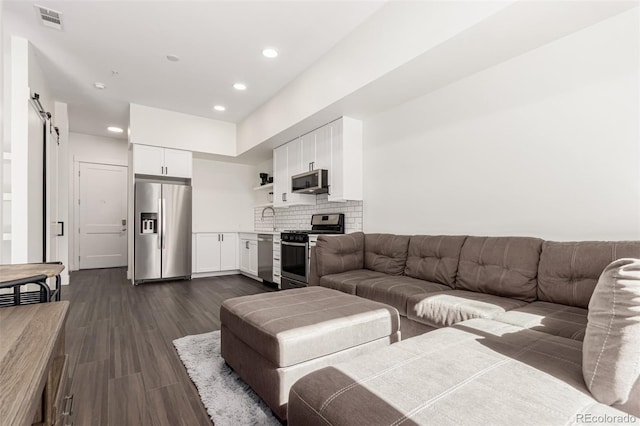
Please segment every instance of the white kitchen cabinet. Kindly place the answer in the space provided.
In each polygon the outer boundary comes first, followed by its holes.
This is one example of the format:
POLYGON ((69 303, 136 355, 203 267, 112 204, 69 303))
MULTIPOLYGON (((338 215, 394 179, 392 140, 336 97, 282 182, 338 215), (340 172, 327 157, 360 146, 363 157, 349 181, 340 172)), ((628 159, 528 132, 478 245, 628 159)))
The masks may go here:
POLYGON ((281 265, 280 242, 280 235, 274 235, 273 244, 273 275, 272 282, 280 285, 281 281, 280 277, 281 275, 281 265))
POLYGON ((165 175, 173 177, 190 178, 192 177, 192 152, 172 149, 164 149, 164 159, 165 175))
POLYGON ((133 168, 135 174, 184 178, 192 178, 192 152, 186 151, 143 145, 133 144, 133 168))
POLYGON ((193 255, 194 260, 193 265, 193 273, 199 273, 226 271, 238 269, 237 260, 237 234, 233 233, 198 233, 194 234, 193 255))
POLYGON ((301 172, 319 169, 330 169, 330 153, 331 149, 330 130, 328 126, 324 126, 300 137, 302 149, 302 159, 301 172))
POLYGON ((253 239, 240 238, 240 270, 245 273, 254 276, 258 276, 258 251, 257 240, 253 239))
POLYGON ((238 235, 235 233, 221 233, 221 240, 220 263, 220 271, 233 270, 238 269, 237 250, 238 244, 238 235))
POLYGON ((348 117, 343 117, 274 149, 274 207, 286 207, 296 205, 315 205, 315 195, 291 193, 291 176, 311 170, 322 169, 328 170, 329 190, 328 201, 362 200, 363 196, 362 137, 362 122, 348 117))
POLYGON ((342 118, 328 124, 330 142, 330 146, 329 189, 328 201, 363 200, 362 157, 362 125, 361 121, 346 117, 342 118))
POLYGON ((286 144, 274 149, 274 207, 286 207, 298 205, 315 205, 316 202, 315 195, 291 193, 291 176, 302 173, 303 169, 302 164, 302 140, 298 138, 286 144))
POLYGON ((274 190, 273 188, 274 196, 274 207, 287 207, 285 199, 290 183, 287 186, 289 179, 287 171, 288 152, 286 144, 274 149, 274 190))

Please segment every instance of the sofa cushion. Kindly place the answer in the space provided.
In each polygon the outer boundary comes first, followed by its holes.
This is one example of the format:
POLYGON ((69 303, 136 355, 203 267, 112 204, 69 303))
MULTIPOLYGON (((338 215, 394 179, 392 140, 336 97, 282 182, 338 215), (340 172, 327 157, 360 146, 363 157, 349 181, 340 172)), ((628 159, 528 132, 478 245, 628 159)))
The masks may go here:
POLYGON ((296 382, 289 395, 288 417, 290 425, 400 425, 558 425, 581 423, 581 415, 626 416, 623 412, 595 401, 585 387, 581 369, 581 343, 489 320, 472 320, 447 328, 436 330, 389 346, 347 362, 313 372, 296 382))
POLYGON ((616 406, 635 415, 640 417, 640 259, 619 259, 606 267, 599 280, 589 304, 588 322, 583 347, 583 368, 584 378, 588 388, 597 400, 603 403, 616 406))
POLYGON ((581 341, 583 340, 587 323, 587 316, 588 312, 586 309, 564 305, 538 301, 519 308, 514 309, 496 317, 494 319, 498 321, 554 335, 581 341))
POLYGON ((373 271, 366 269, 361 269, 357 270, 353 270, 336 274, 322 276, 319 283, 321 286, 341 291, 350 294, 356 294, 356 286, 365 279, 387 277, 387 275, 380 272, 373 271))
POLYGON ((404 274, 411 277, 424 280, 447 285, 453 288, 458 267, 459 259, 462 246, 466 237, 464 236, 412 236, 409 243, 407 260, 404 274))
POLYGON ((402 275, 406 265, 408 246, 410 237, 390 234, 366 234, 364 238, 364 268, 370 270, 384 273, 390 275, 402 275))
POLYGON ((485 293, 532 302, 536 299, 537 275, 539 257, 543 240, 535 238, 523 237, 467 237, 462 247, 455 285, 456 289, 485 293))
POLYGON ((557 242, 545 241, 542 247, 538 275, 538 290, 537 295, 539 300, 584 308, 588 308, 589 301, 599 278, 605 267, 616 259, 625 258, 640 258, 640 241, 602 242, 597 241, 585 242, 557 242))
POLYGON ((352 270, 358 270, 363 268, 364 254, 364 234, 360 232, 345 235, 327 236, 320 235, 315 246, 316 272, 318 276, 334 274, 352 270))
POLYGON ((406 316, 407 302, 408 297, 418 294, 423 294, 431 292, 441 292, 451 289, 444 285, 404 276, 385 276, 376 278, 366 279, 358 284, 356 290, 356 295, 372 300, 385 303, 394 307, 399 311, 400 315, 406 316))
POLYGON ((460 290, 452 290, 446 292, 414 295, 408 298, 407 305, 407 318, 435 327, 446 327, 467 320, 477 318, 491 319, 509 310, 523 306, 528 303, 519 300, 506 298, 482 293, 478 293, 460 290))

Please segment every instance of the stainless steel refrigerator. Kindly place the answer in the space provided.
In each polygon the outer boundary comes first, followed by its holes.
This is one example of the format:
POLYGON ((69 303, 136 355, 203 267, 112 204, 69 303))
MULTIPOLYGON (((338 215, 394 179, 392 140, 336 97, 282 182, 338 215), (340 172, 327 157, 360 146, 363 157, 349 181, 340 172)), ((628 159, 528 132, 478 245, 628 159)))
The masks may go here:
POLYGON ((192 191, 191 186, 159 183, 135 182, 135 228, 134 251, 134 283, 137 284, 143 281, 173 278, 190 278, 192 271, 191 251, 192 231, 192 191))

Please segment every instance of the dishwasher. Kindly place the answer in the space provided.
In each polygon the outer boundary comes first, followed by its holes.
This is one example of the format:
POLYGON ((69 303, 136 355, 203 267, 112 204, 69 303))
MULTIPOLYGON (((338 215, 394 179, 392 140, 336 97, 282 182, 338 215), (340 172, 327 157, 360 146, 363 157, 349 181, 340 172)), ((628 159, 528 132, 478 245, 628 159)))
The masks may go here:
POLYGON ((273 282, 273 235, 269 234, 258 234, 258 276, 265 282, 269 283, 273 282))

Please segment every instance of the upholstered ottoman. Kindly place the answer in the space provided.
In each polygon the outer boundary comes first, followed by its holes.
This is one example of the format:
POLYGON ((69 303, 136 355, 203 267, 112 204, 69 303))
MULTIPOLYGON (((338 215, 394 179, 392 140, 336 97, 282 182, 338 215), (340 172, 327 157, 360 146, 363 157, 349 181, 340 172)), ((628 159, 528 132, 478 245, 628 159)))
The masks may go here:
POLYGON ((399 340, 399 312, 393 307, 330 289, 314 286, 303 288, 227 299, 220 308, 221 330, 221 353, 228 365, 270 406, 274 413, 282 419, 286 419, 289 388, 302 376, 326 366, 345 361, 388 345, 399 340))

